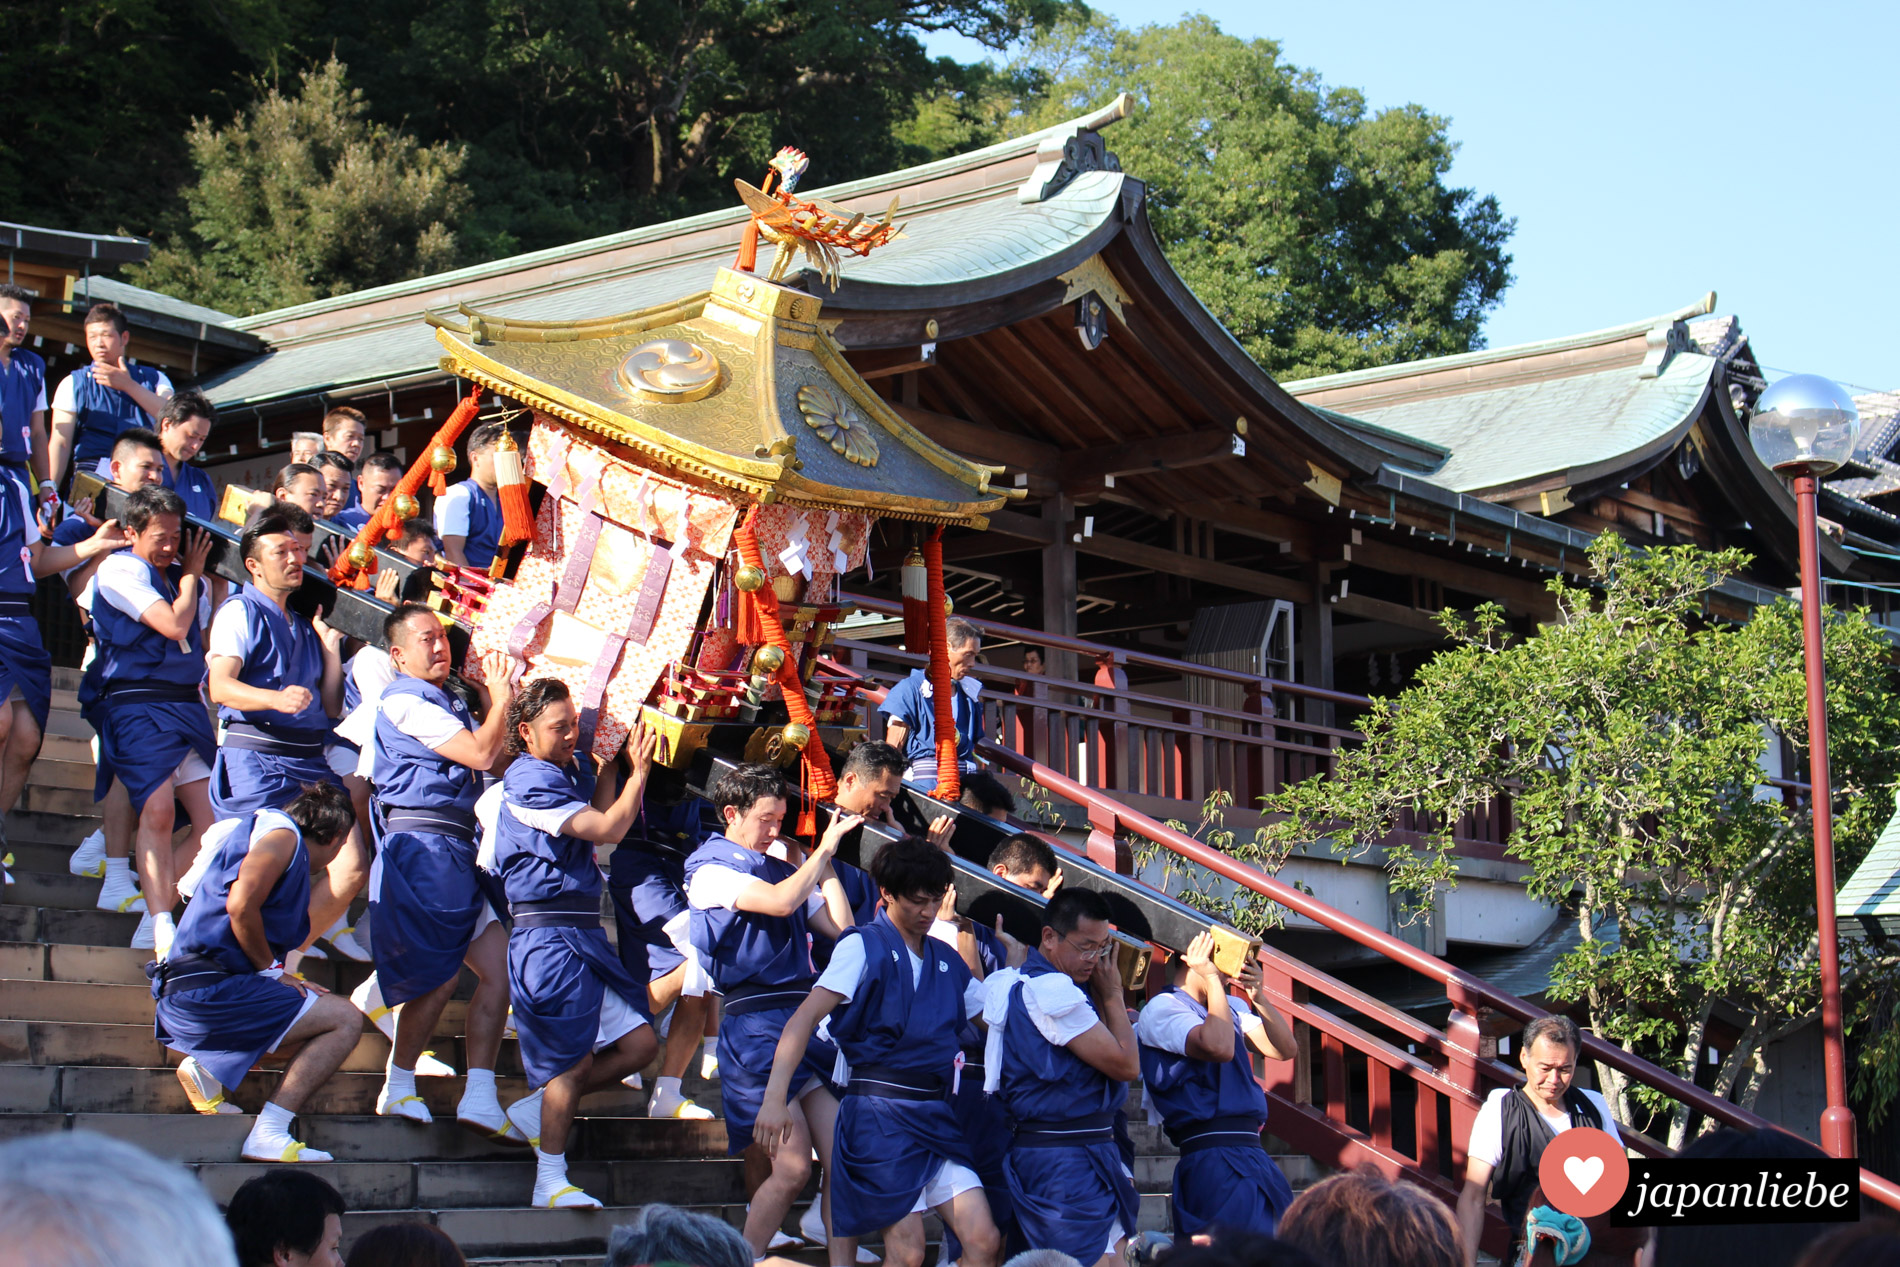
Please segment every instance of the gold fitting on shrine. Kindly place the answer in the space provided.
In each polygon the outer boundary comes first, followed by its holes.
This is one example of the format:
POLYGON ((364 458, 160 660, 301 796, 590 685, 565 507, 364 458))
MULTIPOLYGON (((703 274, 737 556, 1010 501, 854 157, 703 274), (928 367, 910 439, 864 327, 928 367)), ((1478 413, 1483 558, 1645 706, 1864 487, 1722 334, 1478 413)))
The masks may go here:
POLYGON ((758 591, 765 585, 767 578, 763 569, 746 563, 735 570, 734 583, 738 590, 749 593, 758 591))
POLYGON ((438 474, 446 475, 454 471, 457 465, 457 458, 453 448, 439 445, 432 450, 430 461, 431 469, 438 474))
POLYGON ((349 561, 354 567, 361 569, 368 567, 372 557, 371 552, 367 544, 361 541, 352 542, 348 555, 349 561))
POLYGON ((802 751, 812 739, 810 728, 798 723, 789 723, 783 729, 781 733, 782 744, 795 750, 802 751))
POLYGON ((955 608, 953 596, 946 594, 944 600, 944 609, 946 617, 954 614, 955 608))
POLYGON ((420 515, 421 509, 418 501, 413 495, 406 493, 397 493, 394 498, 393 512, 399 521, 405 522, 420 515))
POLYGON ((785 652, 775 645, 766 645, 758 648, 753 657, 753 668, 756 673, 769 677, 779 672, 785 661, 785 652))

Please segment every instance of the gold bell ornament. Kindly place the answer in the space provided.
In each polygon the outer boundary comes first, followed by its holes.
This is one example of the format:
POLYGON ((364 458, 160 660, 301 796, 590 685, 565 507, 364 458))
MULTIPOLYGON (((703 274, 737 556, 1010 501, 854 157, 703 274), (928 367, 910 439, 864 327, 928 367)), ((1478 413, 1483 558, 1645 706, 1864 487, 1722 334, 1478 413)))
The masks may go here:
POLYGON ((747 564, 737 568, 734 573, 734 584, 739 591, 749 593, 757 592, 765 585, 767 578, 762 568, 747 564))
POLYGON ((421 510, 418 500, 412 495, 407 493, 399 493, 394 495, 393 502, 393 513, 398 521, 405 522, 420 516, 421 510))
POLYGON ((810 729, 804 725, 797 723, 788 723, 781 732, 781 740, 784 745, 802 752, 810 742, 812 737, 810 729))
POLYGON ((755 672, 765 677, 776 675, 785 663, 785 653, 781 648, 769 644, 758 648, 753 657, 753 667, 755 672))

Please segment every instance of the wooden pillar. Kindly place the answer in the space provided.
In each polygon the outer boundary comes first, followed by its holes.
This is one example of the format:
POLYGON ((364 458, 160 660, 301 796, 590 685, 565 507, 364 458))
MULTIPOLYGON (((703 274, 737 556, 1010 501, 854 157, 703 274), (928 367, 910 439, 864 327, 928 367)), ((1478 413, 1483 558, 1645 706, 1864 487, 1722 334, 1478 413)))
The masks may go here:
MULTIPOLYGON (((1074 505, 1068 494, 1057 493, 1045 499, 1041 508, 1042 519, 1054 523, 1057 539, 1042 548, 1041 594, 1042 602, 1042 629, 1048 633, 1074 637, 1078 631, 1078 592, 1076 554, 1068 526, 1073 517, 1074 505)), ((1070 681, 1079 681, 1074 653, 1051 648, 1044 666, 1050 676, 1070 681)))
MULTIPOLYGON (((1300 649, 1303 683, 1332 690, 1334 684, 1334 646, 1331 604, 1327 595, 1334 566, 1317 562, 1307 567, 1307 580, 1313 595, 1301 610, 1300 649)), ((1328 726, 1333 724, 1333 708, 1331 704, 1309 699, 1306 703, 1304 719, 1310 723, 1328 726)))

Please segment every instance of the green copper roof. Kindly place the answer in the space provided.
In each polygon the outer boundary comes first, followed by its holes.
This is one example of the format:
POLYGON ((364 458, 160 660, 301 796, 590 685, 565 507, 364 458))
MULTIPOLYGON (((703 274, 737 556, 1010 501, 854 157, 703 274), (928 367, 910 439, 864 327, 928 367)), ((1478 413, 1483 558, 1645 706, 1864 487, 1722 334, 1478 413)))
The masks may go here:
POLYGON ((1848 881, 1840 887, 1836 899, 1836 912, 1841 936, 1868 937, 1870 922, 1881 935, 1900 935, 1900 806, 1864 860, 1848 881))
MULTIPOLYGON (((1380 409, 1358 409, 1350 416, 1449 450, 1449 457, 1429 475, 1434 482, 1463 493, 1497 489, 1567 471, 1577 483, 1636 459, 1645 451, 1673 445, 1698 415, 1718 361, 1696 353, 1677 353, 1657 377, 1644 379, 1636 365, 1407 402, 1380 409)), ((1401 367, 1415 371, 1419 363, 1401 367)))

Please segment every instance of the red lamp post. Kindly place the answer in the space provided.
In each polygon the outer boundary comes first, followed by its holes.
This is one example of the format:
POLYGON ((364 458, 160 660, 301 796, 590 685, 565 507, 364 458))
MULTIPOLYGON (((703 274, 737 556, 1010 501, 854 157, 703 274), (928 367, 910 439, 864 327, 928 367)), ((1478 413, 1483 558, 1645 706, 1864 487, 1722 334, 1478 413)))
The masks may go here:
POLYGON ((1819 478, 1840 467, 1852 454, 1859 436, 1859 414, 1851 398, 1837 385, 1817 375, 1798 375, 1780 380, 1761 395, 1750 423, 1750 442, 1765 465, 1791 478, 1798 511, 1801 598, 1806 678, 1819 960, 1822 980, 1821 1016, 1827 1105, 1819 1120, 1822 1146, 1832 1157, 1850 1158, 1856 1155, 1855 1117, 1847 1104, 1843 1023, 1835 900, 1835 880, 1823 649, 1823 615, 1817 504, 1819 478))

